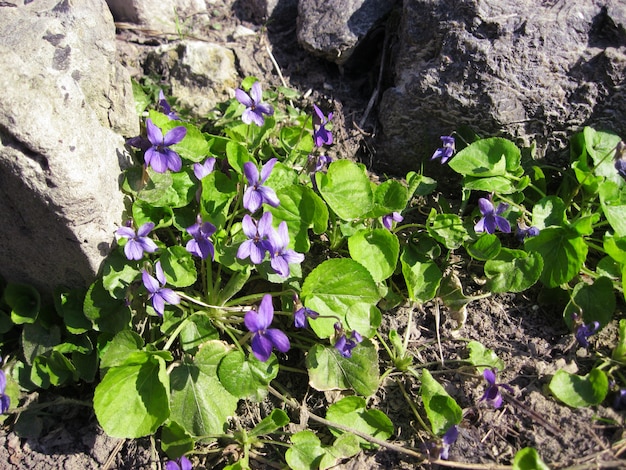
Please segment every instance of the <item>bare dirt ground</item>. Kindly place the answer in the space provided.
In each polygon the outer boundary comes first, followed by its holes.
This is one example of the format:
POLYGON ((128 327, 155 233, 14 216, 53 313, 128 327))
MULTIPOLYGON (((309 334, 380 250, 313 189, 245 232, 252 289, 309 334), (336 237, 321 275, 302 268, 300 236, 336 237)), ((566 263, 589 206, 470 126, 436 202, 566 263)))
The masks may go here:
MULTIPOLYGON (((624 416, 607 406, 573 409, 559 403, 546 392, 550 377, 557 370, 578 363, 581 375, 593 365, 593 357, 573 344, 573 337, 564 324, 558 306, 539 304, 539 288, 517 295, 498 295, 470 303, 466 324, 457 332, 445 309, 441 307, 440 348, 437 341, 436 304, 430 303, 413 312, 410 343, 415 365, 430 364, 429 368, 464 410, 460 436, 449 452, 450 467, 479 469, 510 465, 516 452, 524 447, 533 446, 550 468, 626 468, 626 437, 624 433, 624 416), (464 339, 474 339, 496 352, 507 366, 499 375, 499 381, 509 383, 515 391, 500 410, 495 410, 480 401, 486 382, 470 368, 437 365, 442 356, 446 361, 468 358, 464 339)), ((304 92, 310 89, 310 100, 335 113, 334 130, 336 141, 332 151, 335 157, 358 159, 373 168, 393 166, 376 161, 374 138, 377 131, 375 108, 369 109, 368 103, 376 87, 380 60, 358 60, 343 69, 310 56, 297 45, 294 25, 270 25, 268 29, 246 21, 245 15, 229 0, 215 2, 211 25, 197 25, 192 34, 235 49, 241 76, 255 75, 271 86, 281 85, 281 79, 266 49, 268 45, 287 85, 304 92), (234 40, 232 35, 237 25, 247 26, 260 34, 234 40)), ((0 468, 29 469, 160 469, 164 460, 157 439, 124 440, 107 437, 98 426, 92 409, 76 402, 55 402, 62 397, 90 403, 93 390, 88 384, 31 395, 31 404, 49 404, 31 415, 23 414, 15 427, 5 424, 0 430, 0 468)), ((396 377, 389 377, 369 403, 389 415, 396 428, 395 442, 419 449, 424 433, 419 431, 396 377)), ((376 451, 368 451, 336 467, 347 469, 407 469, 436 467, 395 451, 382 448, 376 451)), ((137 64, 148 49, 171 39, 168 35, 138 30, 120 29, 118 37, 122 60, 137 64)), ((401 307, 385 312, 381 329, 384 338, 391 328, 403 335, 407 329, 408 307, 401 307)), ((595 348, 607 355, 617 339, 617 325, 612 324, 591 340, 595 348)), ((479 292, 480 286, 473 280, 482 273, 460 262, 457 268, 466 292, 479 292)), ((281 405, 269 399, 258 407, 242 403, 240 420, 252 422, 268 408, 281 405)), ((226 461, 223 454, 194 455, 194 468, 222 468, 226 461)), ((309 390, 311 411, 321 415, 334 396, 309 390)), ((400 378, 410 399, 419 407, 419 382, 400 378)), ((388 359, 381 347, 381 372, 388 359)), ((270 468, 267 463, 252 462, 254 468, 270 468)), ((298 413, 290 411, 292 421, 298 423, 298 413)), ((272 449, 267 449, 266 459, 272 460, 272 449)), ((308 385, 304 382, 297 387, 306 392, 308 385)), ((292 379, 279 374, 278 381, 292 379)))

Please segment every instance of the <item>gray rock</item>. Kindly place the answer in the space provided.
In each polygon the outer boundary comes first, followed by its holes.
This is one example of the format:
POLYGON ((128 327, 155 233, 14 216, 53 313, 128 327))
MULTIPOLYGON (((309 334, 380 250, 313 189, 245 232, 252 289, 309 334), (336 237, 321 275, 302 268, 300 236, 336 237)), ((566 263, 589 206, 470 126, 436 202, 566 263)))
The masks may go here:
POLYGON ((123 139, 112 129, 132 135, 138 132, 137 116, 134 110, 129 77, 115 63, 113 18, 102 0, 83 0, 79 3, 66 0, 39 0, 16 8, 0 8, 0 111, 0 219, 4 222, 0 228, 0 273, 6 280, 29 283, 48 292, 56 286, 83 287, 92 282, 114 238, 114 232, 121 223, 124 206, 117 180, 127 159, 123 139), (127 100, 132 112, 126 109, 122 100, 127 100))
POLYGON ((304 49, 318 56, 339 64, 344 64, 348 59, 359 42, 366 36, 368 32, 386 16, 396 4, 396 0, 300 0, 298 7, 297 38, 304 49))
POLYGON ((536 141, 539 156, 556 155, 567 146, 571 133, 586 125, 615 131, 626 138, 626 6, 622 0, 567 0, 544 2, 512 0, 419 0, 404 3, 395 64, 395 86, 385 91, 379 113, 382 130, 379 146, 381 160, 395 169, 416 169, 440 144, 439 138, 466 124, 482 136, 504 135, 526 145, 536 141))
POLYGON ((147 28, 166 33, 173 33, 182 32, 185 28, 185 22, 193 15, 207 11, 207 3, 212 3, 204 0, 106 0, 115 20, 119 22, 126 22, 141 25, 147 28))
POLYGON ((171 84, 172 94, 177 99, 179 106, 189 109, 192 114, 199 117, 203 117, 214 108, 216 104, 234 95, 234 90, 238 85, 238 75, 235 66, 235 57, 232 50, 219 45, 202 41, 186 40, 163 45, 148 54, 145 66, 147 73, 153 73, 163 76, 171 84))

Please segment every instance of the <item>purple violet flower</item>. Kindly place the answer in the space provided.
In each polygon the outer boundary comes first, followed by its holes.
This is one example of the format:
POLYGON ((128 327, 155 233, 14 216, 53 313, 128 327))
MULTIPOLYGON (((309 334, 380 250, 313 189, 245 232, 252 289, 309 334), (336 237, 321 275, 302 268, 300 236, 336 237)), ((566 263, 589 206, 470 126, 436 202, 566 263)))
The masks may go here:
POLYGON ((441 164, 445 164, 454 155, 455 151, 455 139, 451 136, 440 136, 443 143, 443 147, 437 149, 432 156, 431 159, 432 160, 439 158, 441 159, 441 164))
POLYGON ((288 277, 290 273, 289 264, 292 263, 301 263, 304 259, 304 255, 288 248, 289 238, 287 223, 283 221, 279 225, 278 230, 271 230, 269 234, 269 240, 271 247, 271 258, 270 263, 275 272, 284 277, 288 277))
POLYGON ((626 389, 620 389, 616 394, 615 398, 614 399, 612 407, 616 410, 619 411, 626 409, 626 389))
POLYGON ((273 106, 262 102, 262 90, 259 82, 255 82, 252 86, 249 94, 238 88, 235 91, 235 95, 237 100, 246 107, 242 115, 242 121, 246 124, 253 122, 260 127, 264 124, 264 115, 272 116, 274 112, 273 106))
POLYGON ((614 158, 614 166, 618 173, 622 178, 626 178, 626 143, 620 141, 616 147, 614 158))
POLYGON ((190 460, 186 456, 182 456, 178 459, 168 461, 165 467, 165 470, 192 470, 192 465, 190 460))
POLYGON ((179 172, 182 166, 182 160, 178 154, 168 147, 182 141, 185 136, 187 131, 185 127, 181 126, 176 127, 170 130, 163 136, 161 129, 152 123, 151 119, 147 119, 146 126, 148 139, 152 145, 145 153, 144 158, 146 165, 152 167, 155 172, 160 173, 165 173, 168 169, 175 172, 179 172))
POLYGON ((194 174, 198 180, 201 180, 208 175, 213 172, 215 163, 216 163, 216 159, 212 157, 206 159, 204 163, 200 164, 201 163, 194 163, 193 168, 194 174))
POLYGON ((251 310, 247 312, 244 318, 244 323, 247 329, 253 333, 251 343, 253 352, 256 358, 262 362, 266 362, 270 356, 273 348, 284 353, 290 349, 290 343, 288 337, 281 330, 273 328, 269 328, 273 320, 274 312, 271 295, 266 294, 263 298, 257 310, 251 310))
POLYGON ((244 233, 248 238, 239 246, 236 257, 240 259, 244 259, 250 257, 251 262, 256 265, 262 263, 266 252, 273 253, 273 248, 268 238, 273 231, 272 224, 272 214, 269 212, 265 212, 257 223, 249 214, 244 215, 242 222, 242 229, 244 233))
POLYGON ((533 237, 539 235, 540 231, 537 227, 533 226, 528 227, 522 220, 522 222, 518 221, 517 226, 516 237, 521 244, 526 238, 533 237))
POLYGON ((161 316, 163 316, 165 303, 174 304, 179 304, 181 299, 172 289, 165 288, 166 280, 160 261, 157 261, 155 265, 155 272, 156 278, 150 275, 146 270, 142 270, 142 278, 144 286, 149 293, 148 299, 151 299, 154 310, 161 316))
POLYGON ((343 330, 340 323, 335 323, 335 330, 340 334, 339 338, 335 342, 334 346, 344 358, 350 358, 352 355, 352 351, 358 344, 362 342, 363 338, 356 330, 352 330, 349 340, 343 330))
POLYGON ((171 108, 162 90, 159 90, 159 96, 158 107, 162 110, 163 114, 164 114, 172 120, 181 120, 178 116, 171 108))
POLYGON ((325 144, 330 146, 333 142, 333 138, 332 134, 330 130, 326 129, 326 125, 329 124, 333 117, 333 112, 329 113, 327 117, 326 117, 318 106, 314 104, 313 106, 314 108, 313 123, 314 127, 314 142, 317 147, 321 147, 325 144))
POLYGON ((496 379, 497 369, 485 369, 483 372, 483 376, 489 385, 485 391, 480 401, 486 401, 496 409, 500 408, 503 402, 503 398, 500 390, 500 386, 512 394, 513 390, 508 384, 496 383, 496 379))
POLYGON ((505 233, 510 233, 511 229, 509 222, 505 218, 500 215, 507 210, 509 206, 505 203, 500 203, 495 209, 490 197, 489 199, 483 198, 479 198, 478 203, 479 209, 483 217, 475 224, 474 229, 477 232, 486 232, 490 234, 494 234, 496 227, 505 233))
POLYGON ((124 247, 124 252, 128 260, 138 260, 142 259, 144 252, 152 253, 157 250, 157 246, 154 241, 147 237, 154 227, 156 225, 151 222, 144 223, 137 231, 137 233, 129 226, 131 222, 129 221, 126 226, 119 228, 116 232, 116 236, 119 238, 126 238, 127 241, 124 247))
POLYGON ((319 313, 303 306, 294 312, 294 326, 297 328, 306 328, 308 325, 308 318, 315 319, 319 317, 319 313))
POLYGON ((262 166, 259 180, 259 171, 255 164, 251 162, 244 163, 243 170, 248 182, 243 198, 243 206, 252 213, 256 212, 260 208, 263 203, 269 204, 270 206, 277 207, 280 203, 275 191, 271 188, 264 185, 277 161, 277 158, 272 158, 262 166))
POLYGON ((382 217, 382 220, 383 226, 389 230, 391 230, 393 226, 393 222, 401 222, 403 221, 403 217, 397 212, 393 212, 392 214, 388 214, 382 217))
POLYGON ((594 321, 589 324, 581 323, 577 328, 575 333, 575 337, 578 342, 582 347, 587 348, 589 344, 588 338, 594 334, 598 331, 600 327, 600 323, 598 321, 594 321))
POLYGON ((10 406, 10 398, 5 394, 6 384, 6 378, 4 370, 0 370, 0 414, 4 414, 9 410, 10 406))
POLYGON ((442 444, 439 456, 439 458, 443 460, 447 460, 449 456, 449 449, 452 444, 457 440, 459 433, 458 426, 453 424, 446 432, 442 438, 442 444))
POLYGON ((216 232, 216 227, 209 222, 203 222, 201 217, 197 216, 197 223, 187 228, 187 231, 193 238, 186 243, 186 250, 190 253, 203 259, 208 258, 210 256, 213 261, 214 257, 214 246, 210 238, 216 232))

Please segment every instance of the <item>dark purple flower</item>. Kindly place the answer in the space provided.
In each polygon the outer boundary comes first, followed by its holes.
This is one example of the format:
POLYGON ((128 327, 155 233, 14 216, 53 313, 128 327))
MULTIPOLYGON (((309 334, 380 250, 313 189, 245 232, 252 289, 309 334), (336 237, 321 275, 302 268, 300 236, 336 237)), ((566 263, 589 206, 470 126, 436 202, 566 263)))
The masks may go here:
POLYGON ((443 147, 437 149, 432 156, 431 159, 432 160, 439 158, 441 159, 441 164, 445 164, 455 153, 455 139, 451 136, 440 136, 443 143, 443 147))
POLYGON ((138 229, 137 233, 129 226, 120 227, 116 232, 116 236, 119 238, 126 238, 127 241, 124 247, 124 252, 128 260, 140 260, 143 256, 144 252, 152 253, 157 250, 157 246, 154 241, 147 237, 154 227, 156 225, 151 222, 146 222, 138 229))
POLYGON ((262 263, 266 252, 272 252, 272 248, 271 243, 268 238, 273 231, 272 224, 272 214, 269 212, 265 212, 257 223, 249 214, 244 215, 242 222, 242 229, 244 233, 248 238, 239 246, 236 257, 242 259, 249 257, 253 264, 258 264, 262 263))
POLYGON ((180 171, 182 165, 182 161, 178 153, 170 149, 169 146, 179 143, 186 135, 187 129, 182 126, 176 127, 168 131, 164 137, 160 128, 153 124, 151 120, 147 118, 146 125, 148 139, 152 146, 146 150, 144 157, 146 165, 151 166, 156 173, 165 173, 168 169, 175 172, 180 171))
POLYGON ((264 115, 273 115, 274 111, 272 106, 262 102, 262 90, 259 82, 255 82, 250 89, 250 95, 241 89, 237 88, 235 92, 236 99, 247 108, 242 115, 242 121, 246 124, 253 122, 260 127, 264 124, 264 115))
POLYGON ((216 159, 212 157, 206 159, 204 163, 200 164, 201 163, 194 163, 193 168, 194 174, 198 180, 202 180, 206 176, 213 172, 214 166, 216 162, 216 159))
POLYGON ((166 280, 160 261, 157 261, 155 265, 155 272, 156 278, 150 275, 146 270, 142 270, 142 278, 144 286, 149 293, 148 299, 151 299, 154 310, 161 316, 163 316, 165 303, 174 304, 180 304, 180 297, 171 289, 163 287, 166 285, 166 280))
POLYGON ((288 248, 289 238, 287 223, 283 221, 279 225, 278 230, 271 230, 269 236, 269 241, 271 246, 270 250, 271 258, 270 263, 275 272, 284 277, 288 277, 290 272, 289 267, 289 263, 301 263, 304 259, 304 255, 288 248))
POLYGON ((316 146, 320 147, 324 145, 331 145, 333 142, 333 138, 332 134, 330 130, 326 129, 326 125, 329 124, 333 117, 333 112, 329 113, 327 118, 323 113, 318 106, 314 104, 313 106, 314 108, 313 123, 314 127, 314 141, 316 146))
POLYGON ((626 409, 626 389, 620 389, 616 394, 616 395, 613 402, 613 407, 615 410, 620 411, 624 409, 626 409))
POLYGON ((439 458, 443 460, 447 460, 449 456, 449 449, 452 444, 457 440, 459 433, 457 425, 452 425, 446 432, 442 438, 442 444, 439 456, 439 458))
POLYGON ((575 333, 575 337, 580 345, 585 348, 589 346, 588 338, 594 334, 598 331, 600 327, 600 323, 598 321, 594 321, 589 324, 581 323, 577 328, 575 333))
POLYGON ((478 221, 474 227, 475 232, 486 232, 490 234, 494 233, 497 227, 503 232, 510 233, 511 229, 509 222, 505 218, 500 215, 508 209, 509 205, 501 202, 495 209, 490 197, 489 199, 483 198, 479 198, 478 203, 479 209, 483 217, 478 221))
POLYGON ((344 358, 350 358, 352 355, 352 351, 363 339, 361 335, 353 329, 348 339, 346 335, 342 330, 341 325, 336 324, 335 327, 336 331, 341 332, 341 336, 335 342, 334 346, 344 358))
POLYGON ((319 313, 303 306, 294 312, 294 326, 297 328, 306 328, 308 324, 308 318, 314 319, 319 317, 319 313))
POLYGON ((158 106, 164 114, 168 116, 172 120, 181 120, 178 116, 171 108, 162 90, 159 90, 159 97, 158 106))
POLYGON ((189 459, 185 456, 181 456, 179 459, 173 460, 168 461, 165 467, 165 470, 192 470, 192 465, 189 459))
POLYGON ((496 383, 496 377, 497 369, 492 370, 490 369, 485 369, 483 372, 483 376, 489 385, 482 396, 481 401, 485 400, 495 408, 500 408, 503 402, 503 398, 500 389, 500 386, 509 392, 513 394, 513 390, 508 384, 496 383))
POLYGON ((258 169, 254 163, 250 162, 244 163, 243 170, 248 182, 243 198, 243 206, 252 213, 259 209, 264 202, 276 208, 280 203, 275 191, 271 188, 263 185, 270 175, 273 168, 277 161, 277 158, 272 158, 261 167, 260 179, 258 169))
POLYGON ((537 236, 540 232, 540 231, 537 227, 533 226, 528 227, 522 220, 522 222, 518 221, 517 224, 516 238, 517 238, 519 242, 523 242, 526 238, 531 237, 537 236))
POLYGON ((5 394, 6 384, 6 378, 4 370, 0 370, 0 414, 6 413, 10 407, 10 398, 5 394))
POLYGON ((614 165, 618 173, 622 178, 626 178, 626 143, 620 141, 616 147, 614 158, 614 165))
POLYGON ((389 230, 391 230, 393 226, 393 222, 399 222, 403 221, 403 217, 397 212, 393 212, 392 214, 388 214, 382 217, 382 220, 383 226, 389 230))
POLYGON ((187 231, 193 238, 186 243, 186 250, 190 253, 203 259, 207 258, 210 256, 213 261, 214 257, 214 246, 210 238, 216 232, 216 227, 209 222, 203 222, 200 216, 197 216, 197 223, 187 228, 187 231))
POLYGON ((267 361, 271 354, 273 347, 284 353, 289 350, 290 346, 288 337, 280 329, 269 328, 273 320, 274 312, 271 295, 266 294, 263 298, 257 311, 253 310, 248 311, 244 318, 244 323, 247 329, 253 333, 251 342, 252 346, 252 350, 257 359, 263 362, 267 361))

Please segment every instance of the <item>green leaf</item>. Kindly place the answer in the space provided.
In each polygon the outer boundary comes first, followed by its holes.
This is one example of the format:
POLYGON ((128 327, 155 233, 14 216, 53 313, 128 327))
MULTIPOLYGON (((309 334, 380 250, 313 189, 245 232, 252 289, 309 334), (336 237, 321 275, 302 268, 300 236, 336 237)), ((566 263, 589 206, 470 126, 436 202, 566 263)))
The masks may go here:
POLYGON ((505 366, 504 361, 498 357, 494 351, 485 347, 485 346, 476 341, 471 341, 466 345, 470 351, 469 357, 468 359, 470 363, 476 367, 479 373, 481 373, 488 368, 492 369, 495 368, 499 370, 503 370, 505 366))
POLYGON ((36 357, 48 353, 56 346, 61 343, 61 334, 60 329, 57 325, 53 325, 47 328, 39 323, 33 324, 25 324, 22 329, 21 340, 24 357, 28 365, 32 364, 36 357))
POLYGON ((327 173, 317 172, 315 175, 319 191, 324 199, 335 213, 342 219, 348 221, 359 218, 370 211, 373 206, 373 197, 370 180, 362 166, 348 160, 338 160, 330 163, 327 173))
POLYGON ((562 227, 550 227, 541 231, 537 236, 527 239, 525 243, 525 249, 529 251, 537 251, 543 259, 543 270, 540 278, 543 284, 549 287, 556 287, 569 281, 579 273, 587 256, 588 247, 583 238, 574 230, 562 227))
POLYGON ((436 263, 417 254, 411 248, 405 247, 400 258, 402 269, 402 273, 407 287, 409 300, 421 303, 423 303, 435 297, 441 283, 442 277, 442 272, 436 263))
POLYGON ((127 363, 121 366, 110 368, 100 383, 96 387, 94 395, 94 409, 99 423, 108 435, 114 437, 133 439, 153 434, 165 421, 169 416, 170 412, 169 401, 169 379, 166 369, 165 361, 160 357, 147 353, 133 355, 135 362, 131 364, 127 363))
POLYGON ((609 255, 612 259, 621 264, 626 265, 626 237, 617 237, 610 234, 605 234, 603 241, 603 247, 607 255, 609 255))
POLYGON ((366 229, 357 232, 348 239, 348 246, 351 258, 358 262, 367 268, 375 282, 380 282, 391 276, 395 270, 398 261, 399 249, 399 242, 397 236, 385 229, 366 229))
POLYGON ((618 343, 614 349, 612 355, 612 359, 622 363, 626 363, 626 319, 621 319, 619 322, 619 336, 618 343))
MULTIPOLYGON (((337 316, 341 322, 345 322, 347 310, 353 309, 353 314, 357 315, 361 313, 365 318, 370 316, 370 306, 377 303, 380 297, 377 286, 368 270, 359 263, 351 259, 331 259, 325 261, 318 266, 308 275, 303 284, 300 296, 305 306, 324 316, 337 316)), ((336 318, 318 318, 310 322, 312 328, 320 338, 327 338, 334 334, 334 325, 337 320, 336 318)), ((367 331, 358 331, 362 334, 367 334, 367 331)))
POLYGON ((140 275, 140 271, 136 268, 136 263, 130 261, 126 258, 121 249, 117 249, 112 251, 105 260, 102 267, 102 282, 104 287, 113 298, 120 300, 125 299, 129 286, 140 275))
POLYGON ((226 214, 231 203, 237 194, 237 178, 230 178, 217 170, 202 178, 202 191, 200 205, 203 220, 211 221, 215 225, 219 227, 223 224, 226 219, 226 214))
POLYGON ((548 387, 555 397, 567 405, 574 408, 596 405, 602 402, 606 396, 609 388, 608 379, 604 371, 600 369, 594 368, 588 375, 582 376, 571 374, 563 370, 556 371, 548 387))
POLYGON ((101 357, 101 361, 100 365, 102 370, 105 371, 112 367, 120 366, 125 363, 132 354, 142 351, 144 344, 143 339, 136 333, 130 330, 126 330, 120 332, 113 337, 104 350, 101 357))
POLYGON ((150 103, 150 99, 144 91, 142 87, 138 82, 133 79, 131 79, 133 97, 135 104, 135 108, 137 116, 141 116, 150 103))
POLYGON ((408 197, 410 198, 414 195, 421 196, 425 196, 431 194, 437 186, 437 182, 433 179, 414 172, 408 172, 406 178, 408 186, 408 197))
POLYGON ((565 209, 565 204, 558 196, 548 196, 541 199, 533 206, 532 225, 542 230, 551 226, 560 226, 564 225, 566 221, 565 209))
POLYGON ((484 266, 485 275, 488 279, 488 289, 492 292, 522 292, 535 284, 541 275, 543 267, 543 261, 541 255, 535 252, 526 252, 522 250, 515 250, 506 248, 502 248, 498 255, 494 258, 487 261, 484 266))
POLYGON ((322 458, 319 464, 319 469, 327 469, 336 468, 339 461, 356 455, 360 451, 359 438, 351 433, 344 433, 337 437, 332 446, 324 446, 325 455, 322 458))
POLYGON ((170 207, 155 207, 142 200, 137 200, 133 202, 132 209, 132 217, 137 227, 141 227, 145 223, 151 222, 155 224, 155 229, 169 226, 172 224, 173 212, 170 207))
POLYGON ((585 143, 585 147, 589 156, 591 157, 595 166, 594 173, 599 176, 603 176, 616 185, 623 186, 623 181, 621 177, 615 169, 613 159, 616 145, 620 142, 621 138, 616 134, 609 132, 601 131, 597 131, 590 127, 584 127, 583 132, 585 143))
POLYGON ((96 280, 90 287, 85 297, 84 304, 84 311, 85 315, 91 322, 95 330, 105 332, 116 333, 129 327, 131 316, 131 312, 124 299, 116 299, 110 296, 109 292, 105 289, 101 280, 96 280))
POLYGON ((594 321, 598 321, 602 327, 606 326, 612 319, 616 306, 616 301, 614 287, 612 281, 606 277, 598 277, 591 285, 581 281, 575 286, 571 295, 571 299, 565 308, 563 313, 566 324, 571 324, 571 318, 573 313, 577 314, 582 310, 584 322, 588 324, 594 321))
POLYGON ((85 315, 83 309, 85 294, 84 289, 77 289, 65 291, 61 288, 55 289, 54 298, 55 308, 57 312, 63 319, 65 325, 68 331, 73 334, 80 334, 86 332, 92 328, 91 321, 85 315))
POLYGON ((618 237, 622 237, 626 236, 626 185, 619 186, 612 181, 606 181, 600 185, 599 193, 601 206, 605 216, 618 237))
POLYGON ((433 433, 439 436, 443 435, 451 426, 459 424, 462 418, 462 411, 460 407, 456 402, 445 390, 442 385, 435 380, 427 369, 423 369, 421 379, 421 395, 425 410, 430 422, 433 433))
POLYGON ((267 394, 267 390, 269 383, 278 375, 278 361, 275 355, 271 354, 270 358, 265 362, 261 362, 253 355, 246 358, 245 354, 238 350, 227 353, 221 360, 217 370, 217 374, 221 383, 229 393, 238 398, 250 398, 258 402, 262 401, 267 394))
POLYGON ((183 351, 191 354, 195 354, 200 346, 207 341, 217 339, 219 338, 219 334, 209 316, 201 314, 191 315, 181 331, 179 337, 180 344, 183 351))
POLYGON ((312 136, 309 132, 305 132, 301 126, 286 126, 281 128, 279 136, 281 146, 282 146, 288 157, 289 161, 297 161, 301 158, 305 158, 313 151, 314 144, 312 136))
POLYGON ((465 240, 469 239, 469 235, 463 224, 462 219, 455 214, 439 214, 433 209, 429 215, 427 228, 429 235, 447 248, 451 250, 455 249, 461 246, 465 240))
POLYGON ((477 191, 495 192, 501 194, 511 194, 520 191, 515 182, 504 176, 476 177, 465 176, 462 183, 464 188, 468 190, 477 191))
POLYGON ((466 176, 480 177, 499 176, 503 176, 508 173, 519 176, 520 170, 521 153, 518 147, 511 141, 501 138, 492 138, 482 139, 472 143, 459 152, 447 165, 456 172, 466 176))
POLYGON ((39 292, 30 285, 13 283, 8 283, 4 289, 3 298, 4 302, 11 308, 11 320, 16 324, 31 324, 35 322, 39 313, 41 302, 39 292))
POLYGON ((322 458, 325 454, 325 450, 322 447, 321 442, 314 432, 308 430, 304 430, 296 433, 291 436, 290 440, 292 444, 285 454, 286 461, 290 468, 294 470, 318 470, 322 458))
POLYGON ((467 251, 472 258, 482 261, 486 261, 497 256, 501 249, 501 243, 498 237, 494 234, 483 233, 473 244, 466 246, 467 251))
POLYGON ((363 396, 371 396, 378 388, 378 356, 375 348, 371 341, 365 339, 353 349, 351 358, 344 358, 334 347, 317 344, 311 348, 306 358, 306 365, 309 371, 310 385, 314 388, 321 391, 332 390, 346 390, 351 389, 363 396))
POLYGON ((161 428, 161 434, 160 438, 161 444, 161 449, 167 454, 170 459, 176 459, 193 450, 194 446, 194 440, 184 429, 184 428, 174 421, 170 421, 161 428))
MULTIPOLYGON (((357 396, 348 396, 331 405, 327 410, 326 415, 327 420, 343 425, 382 440, 388 439, 394 432, 394 427, 392 422, 384 413, 379 410, 373 409, 367 409, 365 399, 357 396)), ((369 449, 378 447, 360 438, 359 440, 362 448, 369 449)), ((331 427, 330 430, 335 435, 340 435, 343 431, 336 430, 331 427)))
POLYGON ((162 252, 160 259, 165 276, 168 284, 174 287, 187 287, 192 285, 196 282, 197 274, 193 257, 184 247, 176 245, 168 248, 162 252))
POLYGON ((255 426, 252 430, 248 432, 248 436, 255 437, 273 433, 287 425, 290 421, 288 416, 282 409, 273 409, 271 413, 255 426))
POLYGON ((406 208, 408 201, 408 190, 402 183, 394 179, 389 179, 374 187, 374 209, 366 216, 373 218, 379 217, 396 212, 401 212, 406 208))
POLYGON ((171 402, 171 419, 177 422, 192 436, 201 436, 213 434, 221 434, 226 431, 229 418, 235 413, 238 399, 227 391, 218 379, 217 370, 220 360, 229 352, 229 348, 223 343, 219 341, 210 341, 204 345, 193 359, 188 359, 173 369, 170 376, 172 397, 171 402))
POLYGON ((513 470, 550 470, 548 466, 541 460, 538 453, 535 449, 530 447, 526 447, 518 451, 515 455, 513 465, 513 470))
POLYGON ((256 164, 245 146, 239 143, 233 141, 229 141, 226 145, 226 154, 228 162, 233 169, 239 174, 242 175, 243 173, 243 167, 244 163, 251 161, 256 164))
POLYGON ((190 169, 185 168, 181 171, 176 173, 169 172, 163 173, 157 173, 149 167, 147 171, 149 178, 145 185, 138 193, 138 197, 145 202, 155 207, 166 207, 175 208, 184 207, 192 201, 195 195, 196 182, 190 169))

